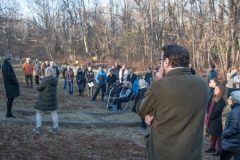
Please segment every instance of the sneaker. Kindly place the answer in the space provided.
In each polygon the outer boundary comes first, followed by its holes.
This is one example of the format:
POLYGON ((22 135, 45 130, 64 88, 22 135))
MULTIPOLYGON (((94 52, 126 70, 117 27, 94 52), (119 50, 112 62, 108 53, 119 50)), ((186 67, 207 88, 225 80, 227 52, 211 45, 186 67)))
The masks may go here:
POLYGON ((49 131, 52 133, 57 134, 57 129, 59 128, 53 128, 49 131))
POLYGON ((205 153, 212 153, 216 152, 216 149, 212 149, 210 148, 206 150, 205 149, 205 153))
POLYGON ((41 129, 41 127, 39 127, 35 129, 32 130, 35 132, 39 134, 41 129))
POLYGON ((217 157, 221 155, 221 151, 216 152, 218 153, 212 154, 212 156, 216 156, 217 157))

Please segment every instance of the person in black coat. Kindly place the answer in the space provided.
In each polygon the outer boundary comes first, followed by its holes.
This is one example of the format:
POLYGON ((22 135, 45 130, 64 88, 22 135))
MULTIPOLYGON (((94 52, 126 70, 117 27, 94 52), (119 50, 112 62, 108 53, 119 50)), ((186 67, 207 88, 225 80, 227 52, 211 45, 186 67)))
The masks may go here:
POLYGON ((207 133, 210 135, 211 135, 211 144, 209 148, 210 149, 205 150, 206 153, 211 153, 216 151, 215 146, 215 145, 217 141, 218 151, 218 152, 212 155, 215 156, 220 156, 222 149, 221 137, 222 131, 222 113, 223 109, 226 104, 226 100, 225 89, 222 85, 217 85, 219 86, 215 87, 213 100, 208 113, 206 120, 207 133))
POLYGON ((229 159, 233 156, 234 158, 234 160, 239 160, 240 158, 240 115, 240 91, 235 91, 231 93, 231 99, 232 103, 231 108, 232 109, 230 113, 229 113, 225 123, 225 127, 223 132, 222 135, 222 151, 220 156, 220 160, 224 160, 229 159))
POLYGON ((209 95, 208 100, 207 113, 209 112, 210 105, 211 105, 214 93, 214 90, 218 83, 217 79, 214 78, 210 80, 209 83, 209 95))
POLYGON ((41 85, 38 85, 37 89, 39 93, 37 99, 35 103, 34 108, 37 109, 36 116, 36 128, 32 131, 39 133, 40 133, 42 122, 42 115, 43 115, 45 111, 51 111, 51 114, 53 122, 53 127, 50 131, 50 132, 55 133, 57 133, 58 125, 58 118, 57 111, 56 111, 58 107, 57 100, 57 85, 58 81, 56 77, 55 76, 55 72, 53 68, 51 67, 47 67, 45 70, 45 76, 40 84, 41 85))
POLYGON ((151 68, 147 68, 147 72, 144 78, 144 79, 147 83, 147 86, 150 86, 152 81, 152 72, 151 68))
POLYGON ((15 98, 19 96, 20 89, 19 88, 19 84, 16 76, 12 66, 10 62, 12 57, 11 53, 5 52, 3 56, 4 62, 4 63, 2 67, 2 74, 4 82, 4 86, 6 91, 7 104, 7 109, 6 118, 16 118, 12 113, 12 104, 15 98))
MULTIPOLYGON (((140 78, 139 83, 140 88, 135 100, 135 101, 132 111, 136 113, 136 106, 139 100, 142 100, 144 97, 144 95, 147 90, 147 82, 145 80, 141 79, 140 78)), ((138 127, 138 128, 142 130, 146 130, 147 128, 147 123, 146 125, 145 120, 144 118, 140 118, 142 119, 142 125, 138 127)))
POLYGON ((117 78, 116 80, 116 76, 113 72, 113 69, 110 69, 109 72, 109 74, 107 78, 108 87, 112 85, 112 84, 116 82, 117 78))
POLYGON ((85 83, 84 85, 85 77, 84 73, 82 69, 83 68, 79 68, 77 72, 77 76, 76 77, 77 83, 79 90, 79 96, 83 96, 84 89, 85 83))
POLYGON ((134 69, 132 68, 129 69, 129 74, 127 76, 127 81, 130 81, 131 83, 132 85, 137 78, 137 76, 134 72, 134 69))

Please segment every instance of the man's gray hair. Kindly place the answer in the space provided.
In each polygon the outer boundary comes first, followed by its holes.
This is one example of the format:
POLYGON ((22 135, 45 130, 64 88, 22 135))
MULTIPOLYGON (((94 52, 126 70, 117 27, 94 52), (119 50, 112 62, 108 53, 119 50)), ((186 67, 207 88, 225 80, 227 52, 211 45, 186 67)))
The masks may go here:
POLYGON ((49 76, 55 77, 55 72, 53 68, 51 67, 47 67, 45 70, 45 77, 51 77, 49 76))
POLYGON ((10 60, 12 58, 12 54, 11 54, 7 52, 5 52, 3 56, 3 60, 10 60))
POLYGON ((232 99, 236 100, 238 104, 239 103, 240 105, 240 91, 233 91, 231 94, 232 99))

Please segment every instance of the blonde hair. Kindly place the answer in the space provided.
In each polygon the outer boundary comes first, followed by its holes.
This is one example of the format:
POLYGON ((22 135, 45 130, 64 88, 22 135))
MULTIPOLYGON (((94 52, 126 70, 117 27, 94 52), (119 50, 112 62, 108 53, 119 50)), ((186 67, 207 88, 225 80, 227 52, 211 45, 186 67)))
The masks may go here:
POLYGON ((47 67, 45 70, 45 77, 51 77, 49 76, 55 77, 55 72, 53 68, 51 67, 47 67))
POLYGON ((140 88, 145 86, 146 87, 147 85, 146 81, 144 79, 140 79, 139 82, 139 84, 140 88))

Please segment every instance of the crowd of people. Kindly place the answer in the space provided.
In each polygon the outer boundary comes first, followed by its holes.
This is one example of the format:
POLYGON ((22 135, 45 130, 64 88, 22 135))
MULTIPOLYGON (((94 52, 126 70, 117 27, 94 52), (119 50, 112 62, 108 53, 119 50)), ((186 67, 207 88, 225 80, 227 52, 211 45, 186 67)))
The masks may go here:
MULTIPOLYGON (((101 94, 101 101, 107 102, 107 109, 116 108, 118 112, 122 110, 121 103, 135 100, 132 111, 136 113, 141 117, 142 123, 138 128, 142 130, 146 130, 148 125, 152 125, 150 134, 145 136, 148 153, 148 159, 191 159, 198 160, 202 159, 202 148, 204 121, 206 128, 206 136, 211 137, 210 146, 205 152, 210 153, 214 156, 220 156, 220 160, 226 160, 233 156, 235 160, 240 159, 240 97, 239 84, 240 80, 236 68, 232 67, 227 75, 227 82, 226 87, 218 84, 218 75, 214 65, 211 65, 211 70, 207 72, 206 79, 196 76, 196 72, 189 63, 190 59, 189 53, 187 49, 181 46, 174 44, 161 47, 163 51, 161 57, 158 61, 158 67, 152 69, 147 67, 145 76, 135 74, 134 68, 128 68, 124 65, 120 66, 117 62, 109 68, 107 73, 104 65, 100 65, 95 76, 90 63, 85 68, 79 67, 76 74, 68 64, 62 73, 64 78, 63 87, 64 89, 68 88, 68 92, 71 97, 73 90, 74 77, 78 86, 79 96, 83 96, 87 85, 87 94, 92 102, 96 101, 99 93, 101 94), (229 97, 232 103, 231 107, 232 109, 227 118, 224 130, 222 123, 222 113, 229 97), (218 148, 215 150, 216 142, 218 148)), ((28 89, 33 87, 33 75, 39 94, 34 106, 37 110, 36 115, 36 125, 35 132, 40 133, 42 122, 42 116, 45 111, 51 111, 53 123, 53 128, 49 131, 56 134, 58 129, 57 100, 57 88, 59 75, 59 71, 53 61, 44 63, 40 65, 37 58, 33 63, 29 57, 21 68, 24 73, 28 89)), ((2 67, 2 71, 7 99, 8 97, 6 118, 15 118, 11 111, 13 101, 19 94, 19 84, 12 66, 10 62, 12 55, 8 53, 4 53, 4 63, 2 67)))

